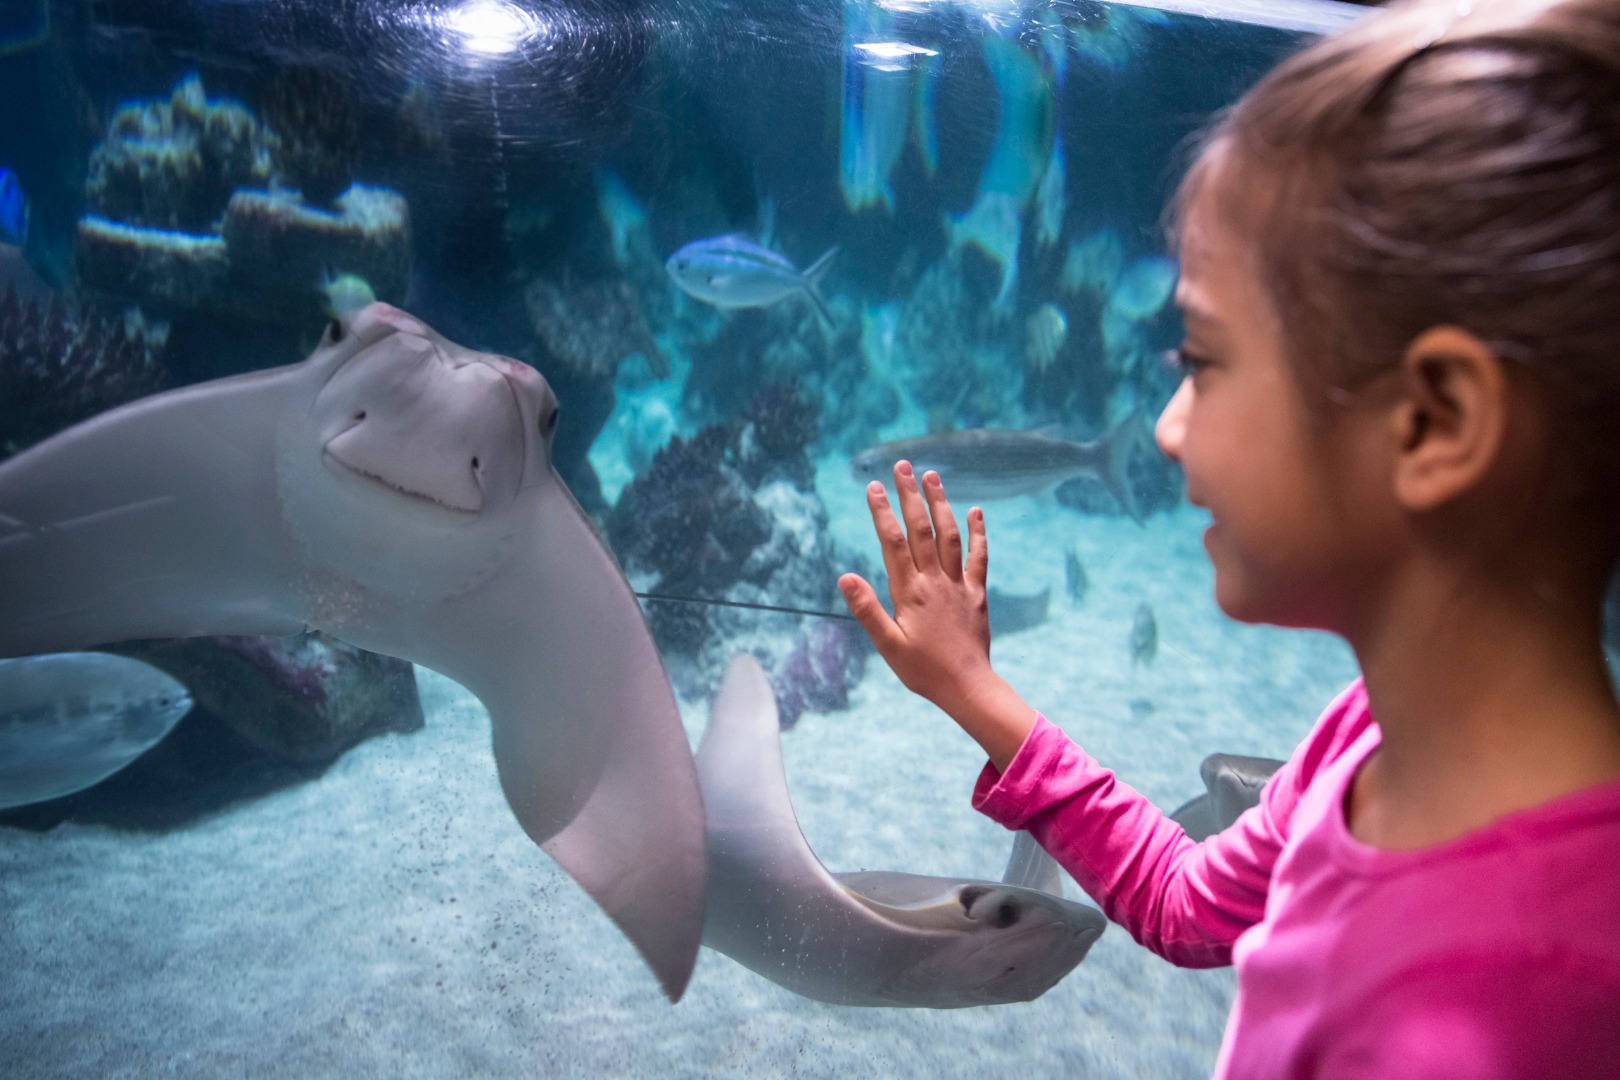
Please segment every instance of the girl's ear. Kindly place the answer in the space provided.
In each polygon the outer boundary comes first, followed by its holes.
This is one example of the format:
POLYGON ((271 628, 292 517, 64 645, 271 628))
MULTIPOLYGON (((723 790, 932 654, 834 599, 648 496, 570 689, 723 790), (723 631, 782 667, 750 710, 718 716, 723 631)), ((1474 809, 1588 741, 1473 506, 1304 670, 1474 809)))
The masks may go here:
POLYGON ((1407 346, 1400 369, 1401 391, 1393 417, 1396 440, 1395 495, 1404 508, 1415 513, 1435 509, 1478 487, 1500 459, 1508 423, 1510 385, 1505 368, 1493 350, 1474 334, 1455 326, 1444 325, 1427 329, 1407 346))

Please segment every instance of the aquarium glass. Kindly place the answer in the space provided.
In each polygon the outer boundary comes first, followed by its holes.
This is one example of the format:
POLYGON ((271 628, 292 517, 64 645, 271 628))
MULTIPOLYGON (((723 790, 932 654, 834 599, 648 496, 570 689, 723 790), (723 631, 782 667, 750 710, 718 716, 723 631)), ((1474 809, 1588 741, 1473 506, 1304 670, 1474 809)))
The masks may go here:
MULTIPOLYGON (((1168 813, 1203 791, 1199 762, 1216 752, 1284 758, 1355 668, 1336 638, 1234 624, 1216 610, 1197 510, 1150 432, 1178 377, 1162 360, 1180 334, 1164 208, 1205 124, 1282 56, 1362 13, 1332 2, 784 0, 9 0, 0 24, 0 459, 144 396, 303 361, 341 319, 377 300, 401 307, 456 344, 534 365, 560 403, 550 460, 638 593, 694 748, 728 659, 752 653, 775 690, 787 784, 804 838, 827 869, 1000 880, 1012 838, 968 805, 983 755, 940 711, 906 691, 842 614, 837 575, 853 570, 884 584, 862 488, 905 438, 921 463, 955 453, 946 493, 986 509, 995 663, 1027 700, 1168 813), (1016 448, 963 439, 979 429, 1016 436, 1016 448)), ((499 784, 484 704, 450 676, 317 637, 243 634, 197 642, 147 641, 116 646, 170 673, 195 702, 98 782, 0 812, 0 1074, 8 1077, 885 1076, 1201 1077, 1211 1069, 1234 987, 1230 970, 1177 970, 1112 926, 1080 965, 1035 1001, 948 1009, 861 1007, 810 1000, 707 948, 674 1005, 625 936, 518 825, 499 784)), ((590 596, 529 596, 530 622, 562 638, 593 625, 590 596)), ((198 460, 234 454, 230 429, 186 443, 198 460)))

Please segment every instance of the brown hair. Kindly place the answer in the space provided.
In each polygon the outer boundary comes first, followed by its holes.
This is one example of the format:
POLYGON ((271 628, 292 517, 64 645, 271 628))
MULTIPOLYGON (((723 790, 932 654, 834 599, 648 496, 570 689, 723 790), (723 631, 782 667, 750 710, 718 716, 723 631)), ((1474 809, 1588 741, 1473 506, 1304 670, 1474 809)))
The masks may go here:
POLYGON ((1620 452, 1612 448, 1620 415, 1620 0, 1449 0, 1394 6, 1292 57, 1261 80, 1211 131, 1177 198, 1178 217, 1206 191, 1255 244, 1264 284, 1277 307, 1303 386, 1324 391, 1347 386, 1396 365, 1410 340, 1434 325, 1455 324, 1476 334, 1541 391, 1574 462, 1590 495, 1620 502, 1620 452))

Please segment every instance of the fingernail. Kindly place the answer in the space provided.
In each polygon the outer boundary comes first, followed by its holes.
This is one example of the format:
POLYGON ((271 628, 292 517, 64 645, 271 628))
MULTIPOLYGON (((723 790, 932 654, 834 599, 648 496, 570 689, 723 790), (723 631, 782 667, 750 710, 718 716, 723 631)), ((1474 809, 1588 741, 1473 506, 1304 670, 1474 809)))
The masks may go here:
POLYGON ((868 486, 868 494, 874 497, 883 498, 885 493, 883 485, 877 481, 871 481, 868 486))
POLYGON ((910 479, 913 475, 913 469, 909 462, 901 461, 899 468, 899 473, 902 477, 910 479))

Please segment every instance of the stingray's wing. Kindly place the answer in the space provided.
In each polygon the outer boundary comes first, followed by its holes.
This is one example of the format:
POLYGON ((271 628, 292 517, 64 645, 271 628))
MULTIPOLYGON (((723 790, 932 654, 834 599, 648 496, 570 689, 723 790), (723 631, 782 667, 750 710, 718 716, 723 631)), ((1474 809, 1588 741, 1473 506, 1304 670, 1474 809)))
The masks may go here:
POLYGON ((554 478, 534 492, 533 519, 520 538, 523 549, 485 586, 439 611, 433 628, 444 663, 421 659, 462 682, 483 701, 491 715, 494 753, 503 790, 519 823, 604 909, 642 953, 672 1000, 680 998, 695 963, 703 925, 706 879, 703 805, 690 750, 665 670, 630 586, 566 489, 554 478))
POLYGON ((1180 825, 1192 840, 1201 841, 1221 830, 1221 826, 1216 822, 1211 798, 1207 792, 1194 797, 1184 803, 1173 812, 1169 816, 1180 825))
POLYGON ((155 395, 109 411, 60 433, 0 464, 0 656, 72 650, 130 638, 255 633, 293 633, 302 629, 278 552, 280 525, 274 482, 274 428, 297 385, 294 368, 281 368, 155 395))
POLYGON ((1212 814, 1220 829, 1228 828, 1241 814, 1259 803, 1265 783, 1285 762, 1277 759, 1225 754, 1211 754, 1203 760, 1200 771, 1211 800, 1212 814))
POLYGON ((1285 763, 1276 759, 1212 753, 1203 760, 1200 771, 1207 791, 1181 806, 1170 816, 1181 825, 1192 839, 1200 841, 1231 826, 1245 811, 1258 804, 1266 781, 1285 763))
POLYGON ((1060 866, 1029 832, 1021 830, 1015 834, 1013 846, 1002 878, 1005 883, 1048 893, 1059 897, 1063 896, 1062 874, 1060 866))
POLYGON ((799 889, 807 893, 837 894, 842 889, 817 858, 801 832, 787 786, 776 700, 771 686, 757 659, 742 653, 731 661, 710 708, 710 718, 699 745, 697 766, 708 814, 713 861, 748 869, 751 887, 799 889))

